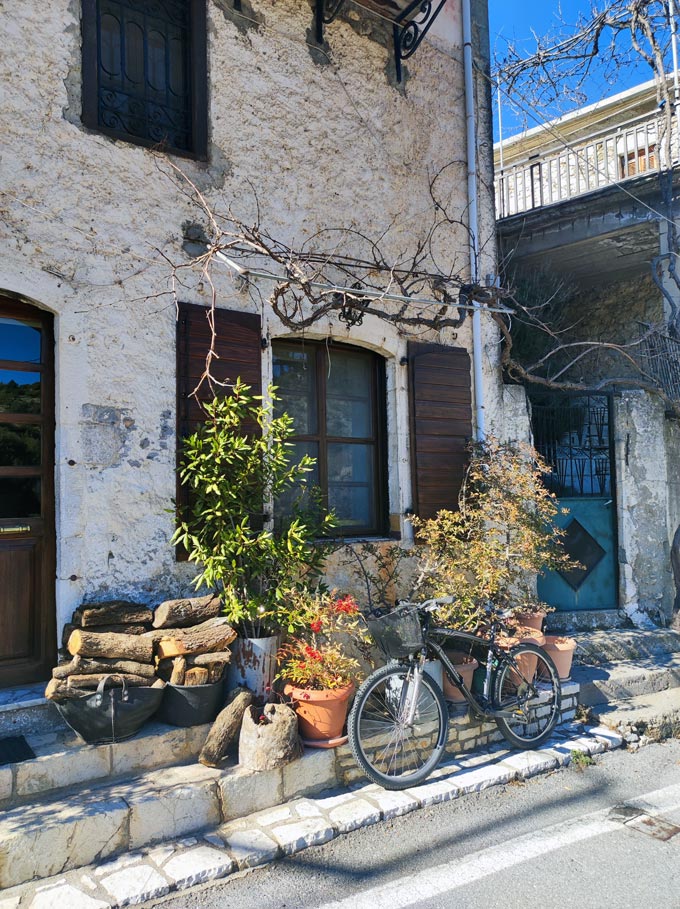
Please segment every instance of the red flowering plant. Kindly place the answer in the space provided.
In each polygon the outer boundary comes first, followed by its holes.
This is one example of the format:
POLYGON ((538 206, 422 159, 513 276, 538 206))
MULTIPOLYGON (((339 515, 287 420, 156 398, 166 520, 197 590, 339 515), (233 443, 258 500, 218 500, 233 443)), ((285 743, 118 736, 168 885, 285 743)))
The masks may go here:
POLYGON ((361 663, 350 653, 352 641, 364 638, 358 605, 350 595, 339 597, 335 591, 330 592, 317 590, 294 592, 290 598, 288 610, 289 636, 278 652, 279 673, 277 677, 297 687, 318 690, 331 690, 344 687, 357 680, 361 663))

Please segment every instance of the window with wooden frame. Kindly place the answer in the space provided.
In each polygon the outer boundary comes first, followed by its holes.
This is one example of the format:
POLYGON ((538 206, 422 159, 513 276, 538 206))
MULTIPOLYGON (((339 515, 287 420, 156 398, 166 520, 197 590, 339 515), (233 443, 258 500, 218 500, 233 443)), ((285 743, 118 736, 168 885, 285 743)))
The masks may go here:
POLYGON ((108 135, 138 144, 193 157, 205 157, 207 148, 206 0, 82 0, 83 65, 82 70, 82 118, 85 125, 108 135))
MULTIPOLYGON (((273 381, 278 390, 277 411, 289 413, 294 421, 294 453, 297 458, 306 453, 317 461, 309 482, 319 487, 325 505, 335 513, 338 533, 346 536, 383 535, 387 532, 387 489, 385 387, 385 362, 371 351, 330 342, 276 341, 272 343, 273 361, 273 381)), ((277 502, 278 513, 291 509, 293 496, 277 502)))

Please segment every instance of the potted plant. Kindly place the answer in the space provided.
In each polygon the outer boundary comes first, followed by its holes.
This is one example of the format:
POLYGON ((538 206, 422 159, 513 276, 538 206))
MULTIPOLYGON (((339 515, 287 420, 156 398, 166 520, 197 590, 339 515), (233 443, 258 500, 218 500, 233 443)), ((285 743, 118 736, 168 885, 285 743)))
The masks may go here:
POLYGON ((227 397, 217 397, 203 406, 207 417, 202 427, 186 439, 179 479, 189 488, 190 500, 172 540, 186 549, 189 560, 200 566, 194 580, 195 588, 210 587, 222 598, 224 613, 240 634, 236 652, 229 671, 229 685, 245 684, 261 697, 265 696, 275 673, 275 654, 280 643, 281 615, 290 592, 315 583, 329 548, 317 542, 333 527, 332 517, 325 513, 306 483, 315 461, 307 455, 294 459, 292 443, 288 441, 293 431, 293 420, 287 413, 274 415, 275 390, 268 388, 268 403, 250 393, 250 387, 238 380, 227 397), (284 495, 292 502, 285 515, 277 515, 276 525, 265 509, 272 509, 284 495))
POLYGON ((572 564, 562 547, 563 530, 554 523, 560 507, 541 479, 548 468, 534 449, 525 444, 502 443, 490 436, 486 441, 472 444, 470 462, 460 493, 457 511, 441 510, 432 520, 412 519, 420 544, 417 586, 432 596, 449 598, 438 610, 440 624, 472 629, 487 620, 489 604, 498 611, 511 609, 525 613, 542 606, 536 597, 535 576, 548 570, 564 569, 572 564))
POLYGON ((314 593, 300 592, 293 596, 289 616, 289 627, 292 632, 280 650, 278 678, 283 681, 283 694, 290 699, 298 717, 301 736, 306 743, 318 747, 331 747, 343 741, 342 735, 350 699, 360 672, 360 662, 351 652, 352 642, 361 637, 358 606, 351 596, 338 597, 335 593, 318 590, 314 593))
POLYGON ((543 647, 552 659, 557 669, 560 680, 568 680, 570 676, 573 657, 577 644, 576 639, 566 636, 550 635, 546 635, 543 647))

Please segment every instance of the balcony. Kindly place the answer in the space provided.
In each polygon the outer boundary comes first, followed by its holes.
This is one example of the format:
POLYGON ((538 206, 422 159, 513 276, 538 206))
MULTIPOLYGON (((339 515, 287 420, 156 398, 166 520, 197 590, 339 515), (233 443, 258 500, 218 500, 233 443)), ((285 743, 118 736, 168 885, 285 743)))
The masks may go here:
MULTIPOLYGON (((651 111, 613 126, 610 117, 607 126, 586 133, 578 128, 578 114, 545 125, 540 135, 537 130, 531 130, 531 142, 523 136, 496 147, 495 195, 497 218, 502 219, 576 198, 614 184, 622 184, 641 175, 656 172, 665 165, 667 120, 657 108, 651 111), (540 138, 540 149, 536 137, 537 133, 540 138)), ((675 129, 671 144, 672 161, 677 161, 677 138, 675 129)))

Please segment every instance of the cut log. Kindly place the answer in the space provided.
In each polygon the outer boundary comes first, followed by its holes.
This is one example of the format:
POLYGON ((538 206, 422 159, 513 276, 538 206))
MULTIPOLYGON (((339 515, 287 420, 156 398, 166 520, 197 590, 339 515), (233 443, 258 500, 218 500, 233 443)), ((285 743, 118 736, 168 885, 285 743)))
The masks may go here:
POLYGON ((76 655, 70 662, 59 665, 53 669, 53 678, 64 679, 74 675, 81 675, 97 673, 120 673, 141 676, 149 679, 156 675, 153 665, 129 660, 112 659, 102 658, 95 660, 86 658, 76 655))
POLYGON ((215 662, 206 667, 208 671, 208 679, 209 683, 215 683, 219 681, 223 678, 225 668, 227 664, 220 662, 215 662))
POLYGON ((298 734, 298 722, 296 714, 289 705, 269 703, 262 708, 254 706, 248 707, 244 713, 239 740, 239 763, 245 770, 260 771, 273 770, 286 764, 301 756, 301 746, 298 734))
POLYGON ((153 626, 158 629, 176 627, 185 627, 199 624, 211 618, 219 616, 222 609, 222 603, 219 597, 212 594, 205 597, 170 600, 161 603, 156 609, 153 616, 153 626))
POLYGON ((236 632, 228 623, 225 617, 217 617, 188 629, 180 629, 166 632, 166 637, 156 643, 156 653, 160 659, 182 655, 224 651, 237 636, 236 632))
POLYGON ((138 624, 151 623, 153 619, 153 613, 149 608, 141 604, 118 600, 95 604, 83 604, 74 611, 72 620, 74 624, 86 627, 121 624, 138 624))
POLYGON ((193 686, 204 685, 208 683, 209 674, 207 669, 202 667, 194 667, 194 668, 187 670, 184 677, 184 685, 189 686, 193 686))
POLYGON ((186 668, 186 659, 180 656, 175 658, 173 661, 173 666, 170 678, 170 684, 177 685, 183 685, 185 680, 186 668))
POLYGON ((187 657, 187 662, 189 665, 202 666, 211 666, 216 663, 226 664, 230 662, 232 654, 230 650, 225 651, 211 652, 199 654, 189 654, 187 657))
POLYGON ((87 629, 90 631, 100 633, 113 633, 139 636, 145 634, 149 628, 149 624, 113 624, 96 626, 87 629))
POLYGON ((61 643, 63 648, 67 648, 69 638, 71 634, 76 628, 75 624, 70 623, 66 623, 63 627, 62 634, 62 639, 61 643))
POLYGON ((227 697, 226 705, 219 714, 211 728, 198 760, 206 766, 217 767, 232 745, 236 743, 245 711, 253 702, 254 696, 252 692, 245 688, 240 687, 232 690, 227 697))
MULTIPOLYGON (((45 691, 45 698, 52 700, 62 700, 74 697, 79 694, 83 694, 94 691, 103 675, 88 675, 84 676, 71 676, 68 680, 50 679, 45 691), (75 678, 76 684, 72 683, 75 678)), ((126 685, 134 687, 158 687, 165 684, 160 680, 125 675, 126 685)), ((112 680, 109 687, 122 687, 122 676, 118 674, 110 676, 112 680)))
POLYGON ((77 629, 72 632, 68 642, 68 649, 71 654, 89 657, 99 657, 129 659, 137 662, 148 663, 153 663, 153 642, 143 637, 132 635, 96 632, 83 629, 77 629))
POLYGON ((94 674, 77 675, 73 675, 68 678, 66 682, 68 688, 96 688, 101 680, 105 678, 111 679, 107 683, 107 687, 122 687, 123 679, 128 687, 134 687, 149 686, 156 680, 155 676, 151 678, 142 676, 118 673, 114 674, 108 673, 92 673, 94 674))

